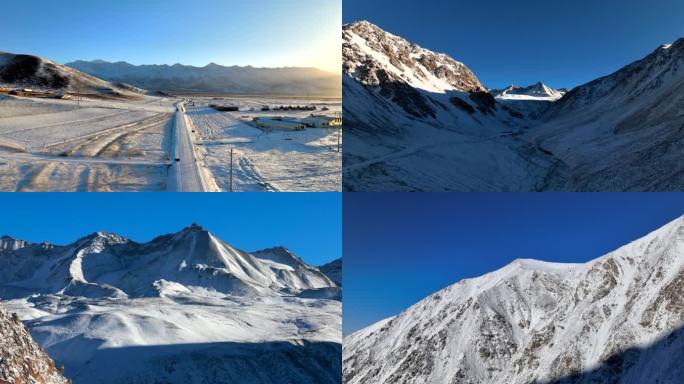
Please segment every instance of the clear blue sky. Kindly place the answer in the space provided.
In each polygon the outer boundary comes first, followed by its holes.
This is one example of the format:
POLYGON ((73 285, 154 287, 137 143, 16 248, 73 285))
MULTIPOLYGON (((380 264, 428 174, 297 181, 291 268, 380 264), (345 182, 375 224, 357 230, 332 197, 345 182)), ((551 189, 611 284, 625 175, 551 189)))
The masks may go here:
POLYGON ((81 237, 97 231, 113 232, 139 242, 145 242, 158 235, 175 232, 195 222, 235 247, 248 251, 253 251, 277 245, 286 246, 310 264, 319 265, 341 256, 341 197, 339 193, 279 193, 275 194, 249 193, 197 193, 2 193, 1 198, 3 208, 0 217, 0 234, 35 242, 46 241, 57 244, 67 244, 81 237))
POLYGON ((573 87, 610 73, 650 53, 663 43, 670 43, 684 35, 684 1, 678 0, 645 1, 641 0, 427 0, 344 0, 343 19, 345 23, 363 19, 373 22, 386 30, 432 50, 446 53, 469 66, 487 87, 503 87, 512 83, 525 86, 540 80, 554 87, 573 87))
POLYGON ((560 262, 584 262, 603 255, 656 229, 684 213, 684 193, 596 193, 572 193, 568 194, 546 193, 496 193, 492 194, 458 193, 378 194, 348 193, 343 196, 344 298, 344 330, 346 334, 398 313, 425 297, 464 278, 480 276, 504 266, 516 258, 530 258, 560 262))
POLYGON ((171 64, 178 63, 203 66, 211 62, 227 65, 280 66, 311 66, 338 71, 341 65, 340 33, 341 23, 341 0, 121 0, 111 1, 89 0, 23 0, 19 1, 2 1, 2 36, 0 50, 18 53, 32 53, 63 63, 78 60, 104 59, 110 61, 126 61, 136 64, 171 64))

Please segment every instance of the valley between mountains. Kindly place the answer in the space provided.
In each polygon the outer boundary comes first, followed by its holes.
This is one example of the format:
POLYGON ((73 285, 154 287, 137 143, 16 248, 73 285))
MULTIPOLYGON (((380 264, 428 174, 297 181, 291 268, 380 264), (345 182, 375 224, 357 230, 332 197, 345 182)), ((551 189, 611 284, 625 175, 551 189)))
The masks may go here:
POLYGON ((466 65, 444 54, 430 51, 365 21, 343 25, 343 82, 345 141, 343 165, 345 191, 678 191, 684 186, 684 39, 660 46, 647 56, 608 75, 569 90, 552 88, 540 82, 530 86, 511 86, 504 89, 488 89, 466 65))
POLYGON ((680 217, 658 229, 595 260, 577 264, 552 263, 538 260, 520 259, 481 277, 462 280, 427 297, 394 317, 385 319, 345 337, 343 351, 343 381, 348 384, 383 384, 387 383, 424 384, 486 383, 493 384, 571 383, 579 384, 598 383, 632 384, 641 383, 681 384, 684 373, 681 357, 684 352, 684 217, 680 217))
POLYGON ((180 232, 159 236, 146 243, 138 243, 115 234, 97 232, 64 246, 45 243, 34 244, 8 237, 0 239, 0 297, 4 308, 0 314, 0 329, 3 334, 0 363, 11 365, 17 346, 4 337, 6 332, 14 333, 16 343, 24 346, 28 359, 17 364, 30 367, 24 372, 3 368, 2 372, 11 372, 25 382, 61 383, 68 379, 76 383, 306 383, 338 383, 341 375, 341 261, 332 262, 321 268, 309 265, 286 248, 276 247, 254 252, 245 252, 235 248, 194 223, 180 232), (21 322, 31 331, 32 341, 21 322), (63 367, 64 378, 56 367, 63 367), (16 313, 14 320, 8 313, 16 313))

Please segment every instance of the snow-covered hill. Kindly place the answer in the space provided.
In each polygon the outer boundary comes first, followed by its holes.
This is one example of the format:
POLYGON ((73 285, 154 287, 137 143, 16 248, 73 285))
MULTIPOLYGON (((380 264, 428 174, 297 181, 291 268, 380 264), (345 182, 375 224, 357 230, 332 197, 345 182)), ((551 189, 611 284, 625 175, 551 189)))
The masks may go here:
POLYGON ((680 217, 659 229, 600 258, 583 264, 552 263, 534 260, 517 260, 501 269, 477 278, 463 280, 428 297, 399 314, 345 337, 343 353, 343 381, 348 384, 403 383, 481 383, 520 384, 558 382, 564 378, 573 383, 680 383, 684 373, 680 360, 684 345, 684 218, 680 217))
POLYGON ((224 66, 213 63, 200 67, 179 64, 169 65, 133 65, 126 62, 109 62, 101 60, 87 61, 79 60, 66 65, 89 74, 111 81, 128 83, 150 90, 173 92, 245 94, 300 95, 300 96, 311 95, 338 96, 340 92, 340 74, 333 74, 313 68, 286 67, 282 68, 263 68, 231 66, 224 66))
POLYGON ((0 383, 13 383, 67 384, 68 382, 59 371, 52 360, 34 341, 26 328, 17 317, 9 314, 0 303, 0 383))
POLYGON ((0 87, 15 88, 30 88, 34 90, 49 91, 56 91, 64 93, 80 93, 86 95, 95 95, 109 97, 135 97, 146 91, 125 84, 108 82, 71 68, 37 56, 0 52, 0 87))
POLYGON ((337 299, 340 288, 318 269, 309 265, 284 247, 278 247, 251 253, 237 249, 194 223, 177 233, 160 236, 143 245, 114 234, 97 232, 67 245, 33 244, 3 236, 0 246, 0 298, 9 299, 7 306, 25 321, 37 341, 60 364, 64 364, 66 376, 76 383, 157 383, 220 383, 229 378, 240 378, 240 382, 271 383, 289 382, 336 383, 340 376, 341 304, 337 299))
POLYGON ((343 81, 345 138, 344 155, 344 189, 350 191, 530 191, 547 190, 592 191, 666 191, 684 189, 682 154, 684 138, 684 116, 680 112, 684 87, 684 39, 661 47, 648 56, 610 75, 564 93, 539 83, 523 88, 515 87, 487 92, 473 73, 461 63, 445 55, 431 52, 366 22, 343 25, 343 81))

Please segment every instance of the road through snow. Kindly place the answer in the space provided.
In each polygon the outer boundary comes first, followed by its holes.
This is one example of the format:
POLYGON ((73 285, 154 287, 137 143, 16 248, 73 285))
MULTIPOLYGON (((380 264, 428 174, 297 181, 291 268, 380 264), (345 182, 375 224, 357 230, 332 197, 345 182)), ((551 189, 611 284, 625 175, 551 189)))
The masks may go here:
POLYGON ((195 155, 191 138, 187 125, 184 102, 179 102, 177 105, 173 138, 175 151, 175 160, 169 172, 168 190, 180 192, 203 192, 207 191, 195 155))

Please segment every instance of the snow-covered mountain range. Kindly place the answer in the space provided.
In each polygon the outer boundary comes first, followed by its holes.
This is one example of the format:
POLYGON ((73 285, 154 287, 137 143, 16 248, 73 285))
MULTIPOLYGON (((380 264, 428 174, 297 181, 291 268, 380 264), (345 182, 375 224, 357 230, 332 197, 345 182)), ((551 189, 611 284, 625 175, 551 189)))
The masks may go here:
POLYGON ((431 295, 394 317, 386 319, 345 337, 343 352, 343 377, 346 384, 405 383, 498 383, 505 384, 552 383, 680 383, 684 374, 681 358, 684 347, 684 218, 680 217, 659 229, 604 256, 583 264, 552 263, 535 260, 517 260, 498 270, 477 278, 463 280, 431 295))
POLYGON ((76 383, 216 383, 237 380, 247 383, 281 383, 290 380, 315 383, 339 383, 340 370, 341 314, 340 287, 317 268, 309 265, 284 247, 277 247, 251 253, 239 250, 194 223, 180 232, 161 236, 141 244, 114 234, 97 232, 64 246, 45 243, 33 244, 7 237, 0 239, 0 296, 7 301, 6 305, 26 323, 37 342, 60 364, 65 365, 65 375, 76 383))
POLYGON ((387 32, 368 22, 363 21, 343 25, 343 86, 345 127, 344 180, 346 190, 408 191, 517 191, 562 190, 578 191, 679 190, 684 187, 682 149, 684 115, 678 112, 683 99, 684 70, 684 39, 659 48, 650 55, 610 75, 578 87, 566 93, 543 84, 487 91, 473 73, 463 64, 443 54, 434 53, 387 32))
POLYGON ((498 100, 528 100, 551 101, 555 101, 561 98, 568 91, 564 89, 554 89, 541 82, 525 87, 521 87, 516 85, 512 85, 503 89, 490 91, 498 100))
POLYGON ((63 376, 50 357, 34 342, 26 328, 17 317, 9 314, 0 303, 0 383, 30 383, 53 384, 65 384, 69 383, 63 376))
POLYGON ((71 68, 37 56, 0 52, 0 87, 14 88, 19 87, 47 91, 58 91, 62 93, 75 93, 114 97, 133 97, 138 96, 146 91, 123 83, 112 83, 71 68))
POLYGON ((179 64, 169 65, 135 65, 125 62, 109 62, 101 60, 87 61, 80 60, 65 64, 80 71, 111 81, 128 83, 152 91, 232 94, 254 94, 295 95, 304 96, 308 95, 339 96, 341 88, 339 75, 330 73, 314 68, 287 67, 281 68, 264 68, 232 66, 224 66, 213 63, 200 67, 179 64))

